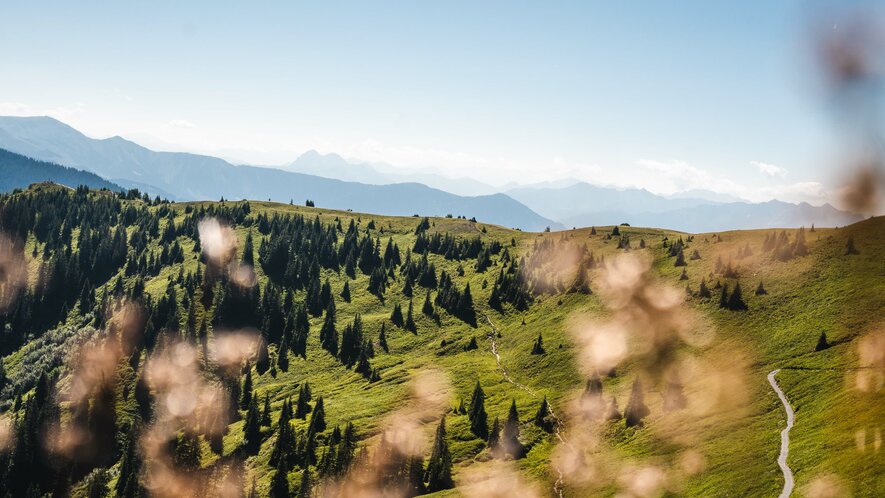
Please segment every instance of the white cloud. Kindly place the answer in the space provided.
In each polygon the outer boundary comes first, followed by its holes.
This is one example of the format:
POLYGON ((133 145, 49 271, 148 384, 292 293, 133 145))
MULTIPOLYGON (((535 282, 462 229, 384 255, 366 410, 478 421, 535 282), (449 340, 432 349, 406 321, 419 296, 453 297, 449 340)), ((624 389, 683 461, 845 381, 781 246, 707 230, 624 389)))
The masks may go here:
MULTIPOLYGON (((822 183, 815 181, 806 181, 759 186, 736 182, 730 179, 715 175, 704 169, 699 168, 681 160, 665 160, 642 159, 636 162, 642 171, 631 173, 633 184, 628 186, 642 187, 659 194, 671 194, 688 190, 699 189, 730 195, 756 202, 763 202, 775 199, 788 202, 808 202, 814 204, 830 203, 834 197, 832 192, 827 190, 822 183), (638 184, 636 178, 641 178, 638 184)), ((750 163, 762 170, 760 163, 776 174, 768 176, 783 178, 788 171, 777 166, 754 161, 750 163)))
POLYGON ((750 161, 749 163, 757 168, 761 172, 771 177, 785 178, 788 172, 788 170, 782 167, 773 164, 757 161, 750 161))
POLYGON ((81 113, 85 111, 86 106, 82 103, 78 103, 73 106, 63 106, 52 108, 37 109, 32 107, 27 104, 16 102, 0 102, 0 115, 11 116, 50 116, 60 120, 64 120, 81 113))
POLYGON ((0 115, 11 116, 29 116, 34 115, 30 107, 26 104, 14 102, 0 102, 0 115))
POLYGON ((193 129, 197 126, 192 122, 187 120, 181 119, 175 119, 168 122, 169 125, 176 128, 193 129))
POLYGON ((701 189, 744 197, 744 188, 740 185, 729 179, 718 177, 704 169, 696 167, 683 160, 665 160, 641 159, 636 162, 641 170, 637 176, 642 179, 642 185, 636 185, 660 194, 672 194, 688 190, 701 189))
POLYGON ((808 202, 814 204, 821 204, 827 202, 831 202, 833 198, 833 193, 827 190, 822 183, 813 181, 807 181, 759 188, 757 200, 765 200, 776 199, 789 202, 808 202))

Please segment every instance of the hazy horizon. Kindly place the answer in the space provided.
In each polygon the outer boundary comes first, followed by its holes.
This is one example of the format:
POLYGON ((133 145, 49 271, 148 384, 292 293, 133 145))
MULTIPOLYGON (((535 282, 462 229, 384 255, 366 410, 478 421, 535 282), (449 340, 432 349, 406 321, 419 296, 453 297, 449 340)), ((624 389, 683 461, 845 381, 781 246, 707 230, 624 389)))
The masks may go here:
POLYGON ((0 82, 0 115, 52 115, 93 137, 121 136, 151 148, 208 154, 245 164, 283 166, 310 149, 372 163, 385 163, 404 171, 432 171, 451 178, 468 177, 489 184, 555 182, 570 178, 600 185, 643 188, 663 196, 698 188, 758 202, 775 198, 791 202, 832 203, 840 183, 831 171, 842 153, 833 135, 823 83, 815 72, 810 25, 831 22, 838 31, 840 18, 822 5, 793 1, 773 5, 757 2, 679 10, 649 2, 621 10, 602 5, 562 4, 555 8, 505 4, 428 6, 347 4, 347 8, 300 4, 279 7, 215 6, 212 16, 203 16, 205 5, 156 5, 134 8, 91 3, 43 10, 32 4, 11 6, 0 39, 18 49, 0 54, 0 63, 17 70, 0 82), (64 85, 44 85, 61 73, 68 76, 64 85))

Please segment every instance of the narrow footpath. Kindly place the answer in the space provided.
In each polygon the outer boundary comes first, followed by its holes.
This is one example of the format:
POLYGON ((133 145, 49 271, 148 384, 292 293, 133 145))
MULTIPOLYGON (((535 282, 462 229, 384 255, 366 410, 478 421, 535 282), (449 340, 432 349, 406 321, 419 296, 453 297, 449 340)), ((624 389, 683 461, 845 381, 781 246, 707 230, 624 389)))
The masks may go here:
POLYGON ((789 432, 794 424, 794 412, 785 395, 776 382, 775 376, 781 369, 775 369, 767 375, 767 379, 774 390, 778 395, 784 407, 787 417, 787 424, 785 429, 781 431, 781 447, 780 454, 777 461, 784 475, 784 486, 779 498, 788 498, 792 493, 794 486, 794 479, 793 474, 787 463, 787 459, 789 448, 789 432))

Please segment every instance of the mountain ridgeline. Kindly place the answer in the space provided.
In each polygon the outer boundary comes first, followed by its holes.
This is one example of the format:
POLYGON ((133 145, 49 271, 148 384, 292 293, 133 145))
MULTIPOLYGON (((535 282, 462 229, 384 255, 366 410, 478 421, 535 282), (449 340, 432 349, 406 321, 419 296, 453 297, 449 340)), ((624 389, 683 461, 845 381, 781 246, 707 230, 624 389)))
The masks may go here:
POLYGON ((460 196, 415 183, 375 185, 344 181, 271 168, 233 165, 219 158, 188 153, 156 152, 119 137, 100 140, 93 139, 58 121, 47 117, 0 117, 0 147, 37 159, 86 170, 128 188, 134 188, 172 200, 245 199, 266 199, 278 202, 303 202, 308 199, 325 208, 406 216, 417 214, 424 216, 463 216, 509 227, 538 231, 558 224, 539 215, 506 195, 460 196))
POLYGON ((95 140, 60 122, 48 117, 0 117, 0 147, 29 157, 95 173, 111 182, 172 200, 255 199, 300 203, 309 198, 319 207, 392 215, 459 216, 530 231, 627 223, 636 226, 663 226, 692 233, 738 229, 843 226, 860 220, 859 216, 836 209, 828 204, 817 206, 776 201, 752 203, 710 192, 688 192, 667 198, 641 189, 613 189, 580 182, 523 186, 496 193, 496 188, 468 178, 453 179, 430 173, 406 172, 386 165, 347 160, 338 155, 307 151, 290 164, 279 168, 234 165, 215 157, 188 153, 156 152, 119 137, 95 140))
POLYGON ((635 226, 666 227, 691 233, 762 228, 826 226, 843 226, 859 221, 862 217, 835 208, 828 204, 813 206, 806 203, 794 204, 775 200, 759 203, 730 200, 714 200, 708 197, 667 198, 642 189, 612 189, 579 182, 565 187, 524 187, 508 190, 507 194, 542 215, 558 221, 567 227, 581 227, 619 223, 628 223, 635 226))

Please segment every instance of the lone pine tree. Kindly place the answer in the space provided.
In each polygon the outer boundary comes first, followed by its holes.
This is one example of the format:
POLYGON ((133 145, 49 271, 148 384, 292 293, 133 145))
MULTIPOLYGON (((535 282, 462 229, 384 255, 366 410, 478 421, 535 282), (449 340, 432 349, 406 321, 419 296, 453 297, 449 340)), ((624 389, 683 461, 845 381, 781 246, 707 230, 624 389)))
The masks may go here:
POLYGON ((768 294, 766 289, 765 289, 762 281, 760 281, 755 291, 755 295, 759 296, 768 294))
POLYGON ((531 352, 532 355, 542 355, 546 353, 543 344, 543 340, 542 335, 540 331, 538 336, 534 342, 531 352))
POLYGON ((825 331, 822 331, 818 339, 818 341, 815 347, 815 351, 821 351, 826 349, 830 347, 825 331))

